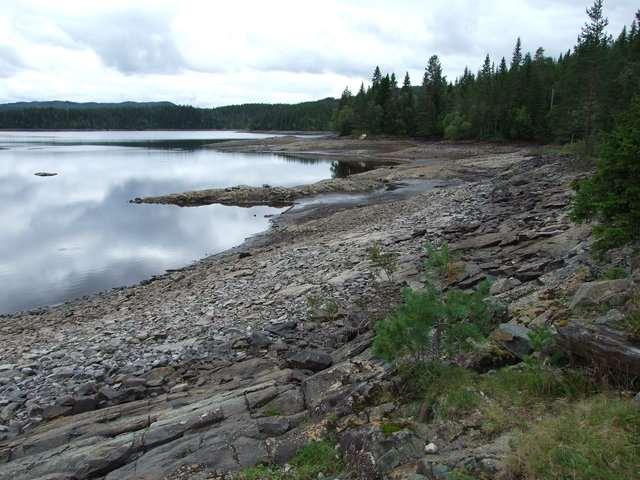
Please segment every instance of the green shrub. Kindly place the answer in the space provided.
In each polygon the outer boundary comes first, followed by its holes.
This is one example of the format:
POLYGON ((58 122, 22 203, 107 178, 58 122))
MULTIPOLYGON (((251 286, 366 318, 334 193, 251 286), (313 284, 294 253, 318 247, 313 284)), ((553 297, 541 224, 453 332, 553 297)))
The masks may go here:
POLYGON ((640 342, 640 311, 633 311, 625 317, 622 321, 620 326, 625 332, 630 340, 634 342, 640 342))
POLYGON ((491 307, 483 301, 488 290, 485 284, 475 292, 468 293, 457 290, 450 290, 444 295, 431 285, 427 285, 423 291, 404 290, 404 302, 384 320, 377 323, 375 327, 374 352, 386 361, 408 361, 418 363, 440 358, 442 353, 453 354, 470 348, 472 343, 467 340, 480 340, 490 333, 492 326, 493 313, 491 307))
POLYGON ((405 429, 406 425, 401 423, 389 422, 385 422, 380 425, 380 429, 384 436, 390 436, 396 433, 405 429))
POLYGON ((252 467, 244 469, 238 476, 238 480, 285 480, 286 476, 282 469, 275 467, 260 465, 258 466, 252 467))
POLYGON ((611 280, 622 279, 628 277, 628 272, 624 268, 618 267, 612 267, 603 273, 601 277, 602 280, 611 280))
POLYGON ((276 466, 266 466, 262 465, 248 468, 239 473, 237 477, 240 480, 316 480, 319 476, 336 475, 342 471, 343 467, 343 462, 337 455, 334 447, 329 441, 314 441, 301 448, 290 462, 292 469, 286 472, 283 468, 276 466))
POLYGON ((548 349, 553 346, 554 342, 554 338, 553 334, 550 329, 544 326, 538 326, 530 329, 530 331, 528 335, 531 346, 534 352, 542 352, 548 349))
POLYGON ((388 361, 399 360, 408 360, 415 363, 427 361, 431 355, 431 343, 434 326, 438 320, 443 317, 443 305, 435 289, 428 288, 424 291, 417 292, 407 289, 403 290, 404 302, 391 313, 386 319, 378 322, 375 326, 374 352, 380 357, 388 361))
POLYGON ((384 272, 388 279, 391 280, 393 274, 397 269, 397 260, 398 254, 395 252, 384 252, 378 242, 375 242, 368 250, 369 259, 374 270, 380 272, 380 271, 384 272))
POLYGON ((457 113, 451 113, 445 116, 443 123, 445 127, 444 130, 444 138, 450 140, 457 140, 469 138, 473 135, 472 129, 473 129, 471 122, 466 117, 461 114, 456 112, 457 113))
POLYGON ((311 320, 330 321, 334 321, 340 316, 340 305, 330 294, 325 298, 319 295, 313 295, 313 294, 306 297, 307 308, 308 315, 311 320))
POLYGON ((431 243, 426 243, 425 248, 426 258, 424 264, 428 281, 436 280, 437 282, 441 282, 449 278, 451 274, 452 256, 447 243, 445 243, 439 248, 434 247, 431 243))
POLYGON ((629 401, 599 396, 568 408, 560 415, 550 417, 536 424, 521 436, 515 453, 510 461, 510 469, 514 478, 524 478, 554 480, 627 480, 638 477, 640 470, 640 410, 629 401))
POLYGON ((607 137, 602 147, 596 173, 590 178, 579 182, 576 186, 577 194, 574 198, 571 215, 572 219, 579 222, 597 222, 594 228, 596 239, 595 249, 601 251, 640 240, 640 96, 636 96, 628 112, 620 118, 617 128, 607 137))
POLYGON ((596 388, 586 375, 577 370, 549 368, 541 365, 510 367, 482 375, 461 367, 433 362, 425 364, 406 366, 399 370, 403 384, 411 382, 415 389, 409 392, 413 398, 422 401, 428 412, 435 418, 444 419, 459 418, 476 411, 481 413, 484 418, 483 425, 488 432, 495 433, 521 426, 538 415, 545 414, 549 408, 558 399, 575 401, 589 397, 596 392, 596 388))
POLYGON ((321 473, 325 476, 339 474, 343 467, 342 461, 338 457, 334 445, 326 441, 316 441, 308 444, 300 449, 290 463, 295 468, 295 480, 315 480, 321 473))

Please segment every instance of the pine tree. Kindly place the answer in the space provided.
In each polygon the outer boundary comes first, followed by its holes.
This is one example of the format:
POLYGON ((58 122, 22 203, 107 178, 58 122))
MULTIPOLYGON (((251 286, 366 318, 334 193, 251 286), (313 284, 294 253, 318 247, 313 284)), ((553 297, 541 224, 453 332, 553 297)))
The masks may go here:
POLYGON ((415 104, 415 100, 413 90, 408 72, 406 71, 401 92, 401 102, 400 100, 401 110, 402 128, 406 134, 412 136, 416 134, 415 104))
POLYGON ((591 47, 595 47, 606 46, 609 40, 609 37, 606 32, 606 28, 609 23, 608 19, 604 17, 603 8, 603 0, 595 0, 593 6, 585 10, 590 20, 590 21, 583 26, 580 36, 578 38, 578 45, 587 45, 591 47))
POLYGON ((518 37, 515 45, 512 57, 511 66, 511 70, 517 70, 520 66, 522 62, 522 48, 521 39, 522 38, 518 37))
POLYGON ((589 20, 583 27, 579 37, 576 51, 582 64, 581 70, 586 77, 584 81, 586 88, 582 105, 584 120, 584 129, 585 149, 587 156, 594 153, 594 135, 600 119, 604 112, 599 111, 604 107, 601 100, 602 94, 601 89, 604 60, 607 48, 611 41, 610 37, 606 32, 608 20, 603 13, 603 0, 595 0, 593 6, 586 10, 589 20))
POLYGON ((423 136, 441 135, 443 130, 442 121, 445 111, 445 99, 447 83, 442 71, 442 67, 437 54, 430 57, 424 73, 420 103, 418 133, 423 136))

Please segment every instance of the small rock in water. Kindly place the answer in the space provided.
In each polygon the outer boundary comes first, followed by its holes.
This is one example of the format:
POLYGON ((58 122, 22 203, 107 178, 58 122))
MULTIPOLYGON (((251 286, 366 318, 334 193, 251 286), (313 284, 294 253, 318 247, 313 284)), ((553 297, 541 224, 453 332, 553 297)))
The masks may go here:
POLYGON ((36 176, 45 177, 49 177, 58 175, 57 173, 53 172, 37 172, 33 174, 36 176))

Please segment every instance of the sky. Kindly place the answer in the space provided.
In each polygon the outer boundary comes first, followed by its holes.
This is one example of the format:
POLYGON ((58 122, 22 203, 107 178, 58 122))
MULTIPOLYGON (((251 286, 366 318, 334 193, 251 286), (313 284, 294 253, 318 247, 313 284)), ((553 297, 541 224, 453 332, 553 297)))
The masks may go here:
MULTIPOLYGON (((520 35, 525 50, 535 51, 540 45, 553 57, 572 47, 586 18, 585 9, 590 0, 296 0, 236 0, 232 1, 183 0, 3 0, 0 9, 0 103, 39 100, 102 101, 165 101, 207 107, 250 102, 299 102, 339 95, 346 86, 356 91, 362 81, 366 82, 377 64, 386 72, 395 71, 400 78, 408 71, 414 84, 419 84, 429 56, 437 54, 450 81, 468 66, 475 72, 488 52, 497 63, 502 56, 510 58, 515 40, 520 35)), ((629 26, 638 7, 638 0, 605 0, 610 32, 616 36, 625 24, 629 26)))

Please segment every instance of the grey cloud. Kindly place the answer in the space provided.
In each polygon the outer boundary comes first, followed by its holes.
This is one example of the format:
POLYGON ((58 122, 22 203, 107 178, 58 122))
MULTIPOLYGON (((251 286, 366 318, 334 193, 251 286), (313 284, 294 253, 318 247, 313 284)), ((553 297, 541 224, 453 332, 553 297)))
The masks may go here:
POLYGON ((18 55, 16 51, 12 47, 0 45, 0 78, 7 78, 12 76, 19 70, 24 67, 24 64, 18 55))
POLYGON ((68 24, 62 26, 74 40, 94 50, 106 65, 114 68, 126 74, 160 73, 165 74, 178 73, 185 68, 186 62, 172 38, 167 19, 147 13, 125 12, 121 12, 94 19, 90 22, 68 24))
POLYGON ((255 66, 258 69, 264 71, 281 71, 295 73, 310 73, 314 74, 329 73, 334 73, 348 76, 369 75, 372 68, 370 64, 357 61, 356 59, 349 59, 335 55, 325 55, 319 52, 301 50, 285 52, 271 60, 267 60, 255 66))

